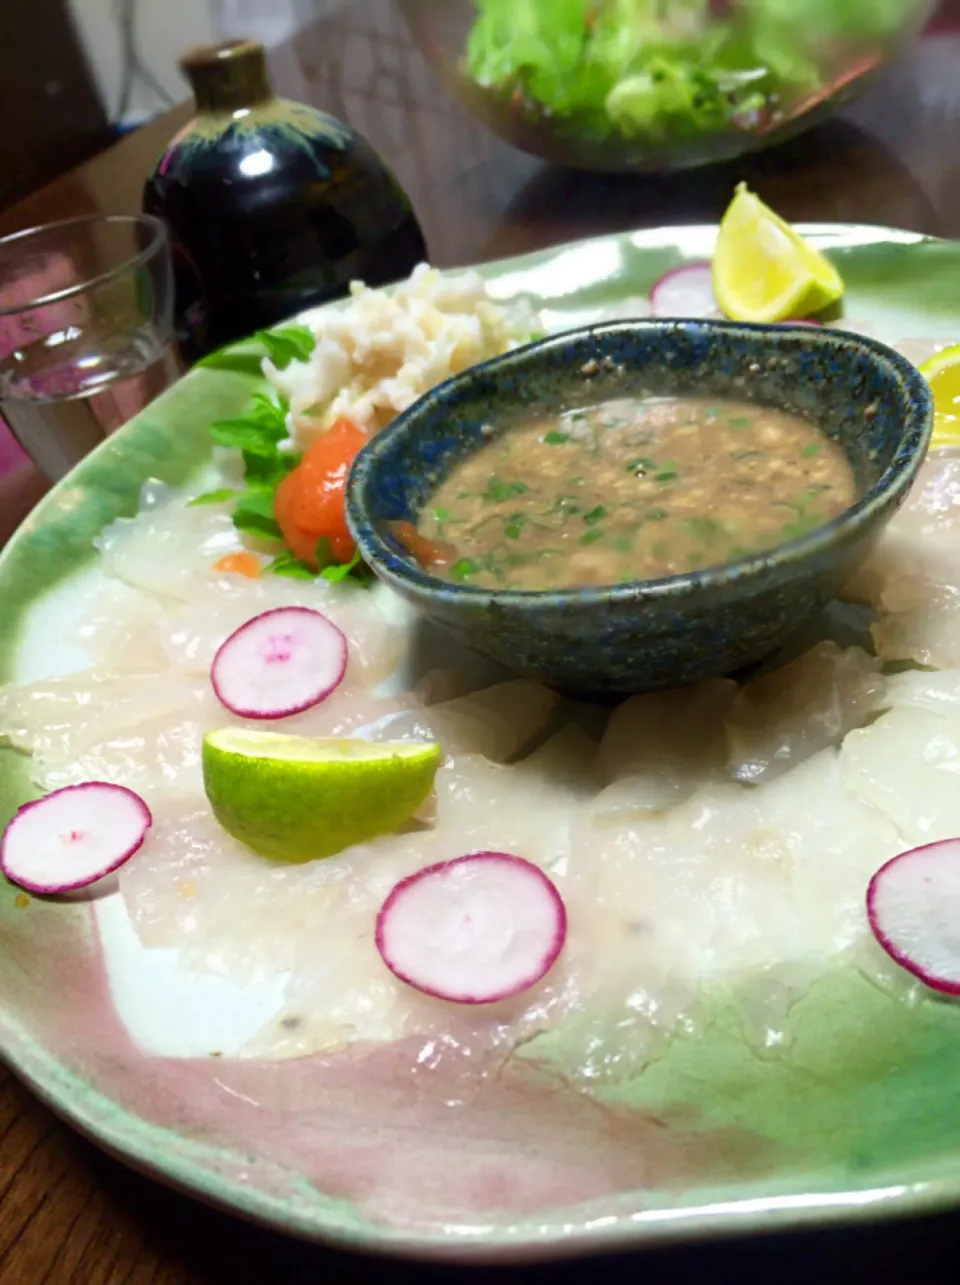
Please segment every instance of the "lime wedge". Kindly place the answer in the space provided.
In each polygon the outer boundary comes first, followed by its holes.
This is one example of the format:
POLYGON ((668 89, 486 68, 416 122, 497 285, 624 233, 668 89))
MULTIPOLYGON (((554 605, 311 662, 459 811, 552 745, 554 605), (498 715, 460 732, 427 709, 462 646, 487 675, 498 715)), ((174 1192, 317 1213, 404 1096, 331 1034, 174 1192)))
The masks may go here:
POLYGON ((931 447, 960 446, 960 345, 954 345, 939 352, 919 366, 920 372, 929 384, 933 394, 935 413, 931 447))
POLYGON ((714 292, 724 313, 734 320, 769 323, 809 317, 843 297, 844 283, 832 264, 798 235, 795 230, 748 189, 745 183, 739 184, 721 222, 713 263, 714 292))
POLYGON ((275 733, 228 728, 207 733, 203 742, 202 761, 205 789, 215 815, 225 831, 263 856, 298 862, 330 856, 351 846, 394 831, 411 818, 429 794, 442 756, 439 744, 410 741, 377 743, 347 738, 318 739, 275 733))

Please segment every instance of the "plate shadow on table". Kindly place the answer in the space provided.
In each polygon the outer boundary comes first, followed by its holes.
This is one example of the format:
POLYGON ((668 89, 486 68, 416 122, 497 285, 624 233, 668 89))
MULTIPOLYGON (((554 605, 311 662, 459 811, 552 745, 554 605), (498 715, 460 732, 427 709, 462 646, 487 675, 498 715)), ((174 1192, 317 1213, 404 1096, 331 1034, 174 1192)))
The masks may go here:
POLYGON ((478 259, 488 260, 541 248, 544 242, 543 227, 549 226, 553 243, 622 230, 678 224, 715 223, 721 218, 737 183, 743 180, 786 218, 796 222, 854 222, 894 226, 939 236, 943 231, 936 210, 914 175, 891 151, 862 128, 837 119, 785 145, 728 163, 666 175, 602 175, 543 165, 510 203, 492 236, 479 248, 478 259))

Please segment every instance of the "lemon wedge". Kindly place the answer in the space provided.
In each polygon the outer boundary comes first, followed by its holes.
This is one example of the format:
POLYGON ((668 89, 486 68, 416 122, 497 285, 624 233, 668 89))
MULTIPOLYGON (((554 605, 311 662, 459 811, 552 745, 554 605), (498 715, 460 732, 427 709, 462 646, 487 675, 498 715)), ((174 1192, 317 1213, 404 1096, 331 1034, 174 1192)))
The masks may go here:
POLYGON ((919 369, 929 385, 933 394, 935 413, 931 447, 960 446, 960 345, 955 345, 944 349, 920 365, 919 369))
POLYGON ((205 789, 216 818, 227 832, 263 856, 297 863, 331 855, 397 829, 414 815, 430 793, 441 758, 440 745, 413 741, 375 743, 349 738, 316 738, 227 727, 207 734, 203 740, 202 763, 205 789))
POLYGON ((845 285, 833 265, 743 184, 739 184, 721 222, 713 264, 713 288, 724 314, 735 320, 763 323, 805 318, 818 312, 842 297, 845 285))

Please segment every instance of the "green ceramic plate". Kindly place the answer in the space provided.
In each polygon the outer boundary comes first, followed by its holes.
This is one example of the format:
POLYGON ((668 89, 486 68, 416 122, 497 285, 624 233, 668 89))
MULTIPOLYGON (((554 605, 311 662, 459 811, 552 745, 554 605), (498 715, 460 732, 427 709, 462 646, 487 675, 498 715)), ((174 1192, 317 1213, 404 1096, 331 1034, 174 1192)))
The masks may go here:
MULTIPOLYGON (((537 1063, 511 1068, 458 1106, 423 1066, 415 1074, 397 1051, 273 1063, 209 1057, 224 1025, 271 999, 253 987, 239 996, 210 979, 185 990, 170 951, 139 951, 112 898, 97 907, 17 902, 15 889, 0 889, 0 1047, 9 1064, 65 1118, 140 1169, 287 1231, 365 1248, 455 1259, 501 1260, 622 1247, 722 1231, 746 1232, 926 1210, 960 1201, 960 1015, 954 1006, 926 1001, 910 1009, 873 987, 852 969, 838 969, 810 989, 790 1014, 791 1043, 774 1058, 756 1056, 721 997, 706 1032, 676 1038, 665 1057, 628 1082, 587 1098, 537 1063)), ((0 682, 57 669, 93 559, 92 539, 105 522, 135 512, 141 483, 152 476, 176 485, 203 466, 208 456, 207 423, 240 410, 256 380, 241 369, 197 369, 88 459, 44 501, 0 557, 0 682)), ((483 268, 499 295, 528 293, 555 327, 625 310, 671 265, 711 255, 715 230, 692 226, 591 240, 483 268)), ((849 286, 847 316, 866 319, 881 337, 933 336, 960 340, 960 246, 880 229, 830 225, 806 230, 835 258, 849 286)), ((25 762, 6 750, 0 753, 0 823, 30 794, 25 762)))

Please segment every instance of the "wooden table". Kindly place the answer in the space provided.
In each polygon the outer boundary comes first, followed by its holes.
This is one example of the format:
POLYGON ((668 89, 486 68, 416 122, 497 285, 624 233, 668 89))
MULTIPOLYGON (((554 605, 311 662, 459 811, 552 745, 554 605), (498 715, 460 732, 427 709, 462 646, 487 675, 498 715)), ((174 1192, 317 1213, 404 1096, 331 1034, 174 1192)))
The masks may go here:
MULTIPOLYGON (((591 176, 556 170, 510 149, 475 125, 440 89, 386 0, 344 0, 343 6, 273 55, 277 89, 349 119, 389 159, 417 207, 436 264, 472 263, 602 231, 718 219, 737 179, 745 178, 791 220, 862 220, 960 238, 960 0, 945 6, 932 32, 841 119, 785 149, 737 165, 669 178, 591 176)), ((492 1273, 384 1263, 302 1245, 238 1222, 133 1174, 63 1126, 12 1077, 0 1071, 0 1280, 3 1285, 196 1285, 200 1283, 298 1285, 321 1280, 415 1282, 494 1277, 492 1273)), ((717 1285, 754 1273, 783 1281, 839 1282, 874 1274, 877 1279, 955 1283, 960 1277, 960 1215, 888 1226, 677 1249, 600 1263, 498 1271, 496 1281, 575 1278, 588 1271, 633 1281, 640 1271, 648 1283, 705 1277, 717 1285)), ((142 182, 162 144, 189 113, 182 107, 0 216, 0 233, 87 211, 132 212, 138 208, 142 182)), ((0 542, 41 491, 39 480, 26 474, 0 496, 0 542)))

